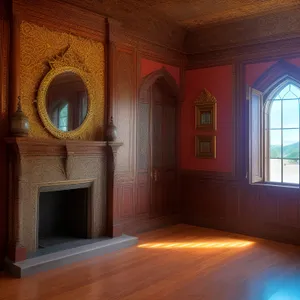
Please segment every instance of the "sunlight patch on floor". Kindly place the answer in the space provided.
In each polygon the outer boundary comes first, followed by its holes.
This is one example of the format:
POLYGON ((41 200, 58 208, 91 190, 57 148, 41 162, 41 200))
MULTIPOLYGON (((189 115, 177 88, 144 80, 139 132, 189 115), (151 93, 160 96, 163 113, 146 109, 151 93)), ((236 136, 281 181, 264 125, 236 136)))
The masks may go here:
POLYGON ((140 248, 162 248, 166 249, 171 248, 241 248, 249 246, 253 244, 254 244, 254 242, 246 241, 236 241, 230 242, 226 241, 226 242, 219 241, 217 242, 203 242, 177 243, 151 243, 141 244, 137 246, 140 248))

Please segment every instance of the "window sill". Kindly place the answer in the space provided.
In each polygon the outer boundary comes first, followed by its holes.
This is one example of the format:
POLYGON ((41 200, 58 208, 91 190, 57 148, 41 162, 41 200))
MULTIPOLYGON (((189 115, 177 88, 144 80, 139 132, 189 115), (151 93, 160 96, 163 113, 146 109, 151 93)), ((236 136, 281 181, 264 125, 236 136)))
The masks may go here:
POLYGON ((298 184, 289 184, 273 183, 266 182, 263 182, 259 183, 255 183, 249 184, 254 186, 269 187, 279 188, 292 189, 299 189, 300 187, 300 185, 298 184))

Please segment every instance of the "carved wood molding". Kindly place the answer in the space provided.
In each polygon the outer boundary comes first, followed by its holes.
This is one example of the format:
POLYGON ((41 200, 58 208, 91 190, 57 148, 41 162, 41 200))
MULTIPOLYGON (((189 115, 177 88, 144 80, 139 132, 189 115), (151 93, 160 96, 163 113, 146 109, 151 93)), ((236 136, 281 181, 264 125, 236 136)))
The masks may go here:
POLYGON ((26 137, 22 138, 15 137, 17 138, 6 138, 6 143, 14 147, 18 152, 20 156, 62 156, 66 157, 71 155, 78 156, 94 156, 105 155, 105 150, 108 144, 104 141, 85 141, 63 140, 41 139, 30 138, 26 137))
POLYGON ((197 69, 207 67, 211 67, 243 62, 244 64, 251 63, 255 63, 271 61, 287 58, 287 59, 300 57, 299 46, 296 50, 294 47, 288 48, 290 47, 285 48, 285 52, 282 48, 284 47, 277 44, 273 45, 264 50, 265 45, 257 45, 246 47, 242 47, 234 49, 230 49, 222 51, 213 52, 209 52, 197 55, 188 56, 188 61, 187 70, 197 69))
POLYGON ((251 63, 255 62, 275 60, 287 58, 299 57, 300 53, 299 49, 300 47, 300 37, 298 38, 292 38, 284 39, 277 41, 263 42, 265 43, 260 42, 255 44, 242 46, 238 46, 225 49, 222 49, 204 52, 197 54, 190 54, 187 56, 188 62, 186 68, 189 69, 197 69, 203 67, 209 67, 221 65, 231 64, 235 62, 251 63))
POLYGON ((200 94, 195 101, 195 105, 199 105, 214 104, 217 102, 215 97, 206 89, 204 88, 201 92, 200 94))

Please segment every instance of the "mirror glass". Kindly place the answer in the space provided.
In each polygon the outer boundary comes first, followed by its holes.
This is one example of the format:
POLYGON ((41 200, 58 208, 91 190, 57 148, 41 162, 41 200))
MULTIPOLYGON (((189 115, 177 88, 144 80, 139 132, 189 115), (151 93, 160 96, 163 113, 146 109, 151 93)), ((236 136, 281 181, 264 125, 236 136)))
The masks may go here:
POLYGON ((47 112, 50 119, 57 128, 62 131, 72 131, 79 127, 83 122, 87 114, 88 104, 88 91, 81 77, 75 73, 71 72, 65 72, 56 76, 51 82, 47 91, 46 100, 47 112))

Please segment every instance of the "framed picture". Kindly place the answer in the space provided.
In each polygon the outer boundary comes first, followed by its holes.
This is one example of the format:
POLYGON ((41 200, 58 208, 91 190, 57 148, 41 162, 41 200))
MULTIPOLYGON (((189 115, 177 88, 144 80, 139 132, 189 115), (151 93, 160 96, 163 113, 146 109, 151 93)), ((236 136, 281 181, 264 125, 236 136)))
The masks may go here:
POLYGON ((215 105, 211 104, 213 105, 196 105, 195 108, 196 129, 205 129, 216 130, 215 113, 215 105))
POLYGON ((216 158, 216 136, 212 135, 197 135, 195 138, 195 156, 199 158, 216 158))
POLYGON ((208 130, 216 130, 216 100, 205 88, 201 93, 200 95, 195 102, 195 128, 197 129, 208 130))

